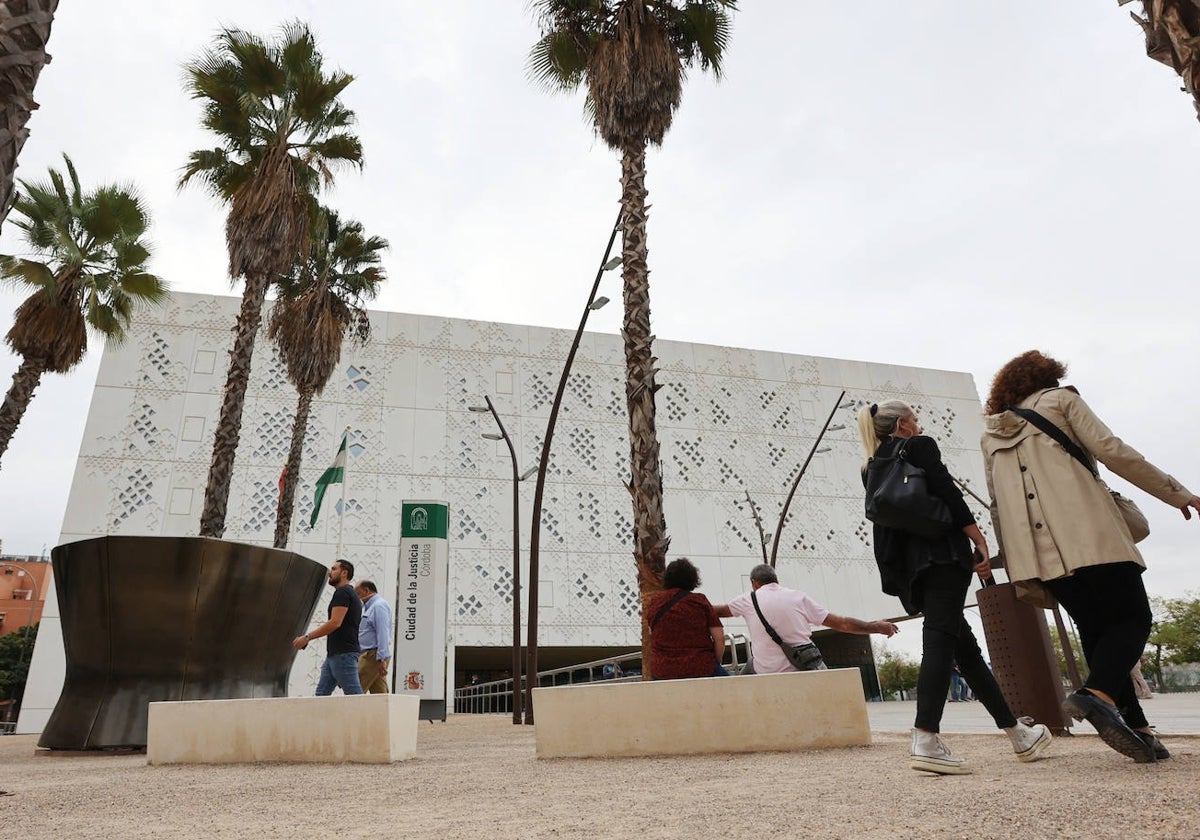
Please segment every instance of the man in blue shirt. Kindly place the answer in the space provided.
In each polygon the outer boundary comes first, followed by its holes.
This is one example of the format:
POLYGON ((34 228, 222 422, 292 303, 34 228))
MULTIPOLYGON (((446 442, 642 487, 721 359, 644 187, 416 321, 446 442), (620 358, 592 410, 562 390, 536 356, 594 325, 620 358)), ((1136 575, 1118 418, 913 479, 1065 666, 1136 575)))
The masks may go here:
POLYGON ((355 666, 359 653, 358 633, 363 608, 360 600, 350 583, 354 570, 350 561, 336 560, 329 570, 328 584, 335 589, 328 608, 328 620, 316 629, 293 640, 293 647, 301 651, 314 639, 327 636, 327 655, 323 664, 316 691, 317 696, 329 696, 335 687, 340 687, 346 695, 357 695, 363 693, 355 666))
POLYGON ((360 683, 366 693, 388 693, 387 673, 392 653, 393 628, 391 608, 378 593, 376 585, 371 580, 362 580, 355 586, 355 592, 363 603, 363 612, 359 630, 359 643, 360 653, 357 666, 360 683))

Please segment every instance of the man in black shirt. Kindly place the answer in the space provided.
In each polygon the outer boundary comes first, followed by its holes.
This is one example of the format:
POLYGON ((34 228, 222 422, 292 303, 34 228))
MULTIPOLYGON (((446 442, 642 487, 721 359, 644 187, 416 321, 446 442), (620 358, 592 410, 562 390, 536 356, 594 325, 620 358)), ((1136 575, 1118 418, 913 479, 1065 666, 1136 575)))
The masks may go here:
POLYGON ((362 612, 362 604, 350 582, 354 573, 353 565, 348 561, 338 559, 329 570, 328 584, 335 589, 328 608, 328 620, 315 630, 295 639, 292 646, 298 650, 304 650, 310 641, 327 635, 327 655, 322 667, 316 691, 317 696, 330 696, 335 687, 340 687, 345 695, 363 694, 356 667, 359 654, 359 628, 362 612))

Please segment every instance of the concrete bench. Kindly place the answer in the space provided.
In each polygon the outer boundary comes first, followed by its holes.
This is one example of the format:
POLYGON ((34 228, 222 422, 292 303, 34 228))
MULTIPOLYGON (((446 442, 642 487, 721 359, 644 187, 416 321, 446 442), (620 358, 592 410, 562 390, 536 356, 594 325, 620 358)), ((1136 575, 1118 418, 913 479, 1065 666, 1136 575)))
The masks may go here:
POLYGON ((214 764, 268 762, 329 762, 390 763, 415 757, 420 699, 416 695, 374 695, 159 702, 149 703, 147 764, 214 764))
POLYGON ((871 736, 861 680, 856 668, 812 672, 616 684, 606 683, 533 689, 536 714, 536 749, 538 758, 663 755, 808 749, 871 744, 871 736))

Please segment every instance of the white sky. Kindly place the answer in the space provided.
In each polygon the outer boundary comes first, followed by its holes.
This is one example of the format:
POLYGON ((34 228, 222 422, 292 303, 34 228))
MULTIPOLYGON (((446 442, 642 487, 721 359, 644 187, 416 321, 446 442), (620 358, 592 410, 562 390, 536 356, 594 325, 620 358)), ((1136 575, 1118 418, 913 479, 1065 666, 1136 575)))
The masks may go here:
MULTIPOLYGON (((1174 72, 1146 58, 1140 30, 1117 4, 869 0, 852 4, 748 0, 737 16, 722 83, 694 73, 664 147, 649 156, 650 256, 654 329, 662 338, 967 371, 983 391, 1000 363, 1034 346, 1069 362, 1072 381, 1116 432, 1193 489, 1200 488, 1200 451, 1193 441, 1198 402, 1191 369, 1200 352, 1196 327, 1194 197, 1200 193, 1200 126, 1174 72)), ((619 163, 583 120, 580 97, 547 96, 527 81, 523 63, 538 33, 524 3, 476 0, 331 3, 227 0, 188 4, 130 0, 90 1, 60 7, 18 177, 40 179, 69 152, 85 182, 133 180, 153 211, 154 269, 180 291, 228 293, 222 207, 196 187, 180 193, 173 186, 190 150, 214 145, 198 128, 198 106, 183 93, 181 69, 222 23, 264 33, 291 16, 310 21, 329 62, 358 76, 344 97, 357 114, 367 160, 364 172, 344 171, 329 203, 393 243, 379 309, 562 327, 574 325, 617 210, 619 163)), ((75 373, 44 378, 0 471, 0 536, 6 553, 39 553, 57 540, 100 353, 97 346, 75 373)), ((1155 531, 1145 547, 1151 594, 1175 595, 1200 588, 1196 562, 1200 525, 1134 490, 1155 531)), ((591 329, 618 332, 620 306, 594 314, 591 329)), ((5 226, 0 253, 20 252, 11 225, 5 226)), ((0 290, 0 312, 13 312, 21 296, 0 290)), ((16 369, 16 358, 4 353, 0 373, 16 369)))

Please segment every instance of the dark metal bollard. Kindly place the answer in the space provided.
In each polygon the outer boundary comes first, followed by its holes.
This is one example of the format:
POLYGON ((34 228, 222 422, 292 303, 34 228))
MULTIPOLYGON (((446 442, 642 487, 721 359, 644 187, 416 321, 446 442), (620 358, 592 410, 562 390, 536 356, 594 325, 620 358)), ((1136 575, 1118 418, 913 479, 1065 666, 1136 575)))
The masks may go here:
POLYGON ((285 696, 295 652, 291 640, 304 633, 327 577, 324 566, 291 552, 200 537, 120 537, 110 536, 61 545, 52 550, 52 558, 66 657, 64 689, 37 744, 43 748, 79 750, 146 746, 149 702, 285 696))
POLYGON ((1018 717, 1029 715, 1059 735, 1072 724, 1072 719, 1061 709, 1065 695, 1052 646, 1044 611, 1017 600, 1013 584, 999 584, 982 588, 976 593, 994 674, 1013 713, 1018 717))

